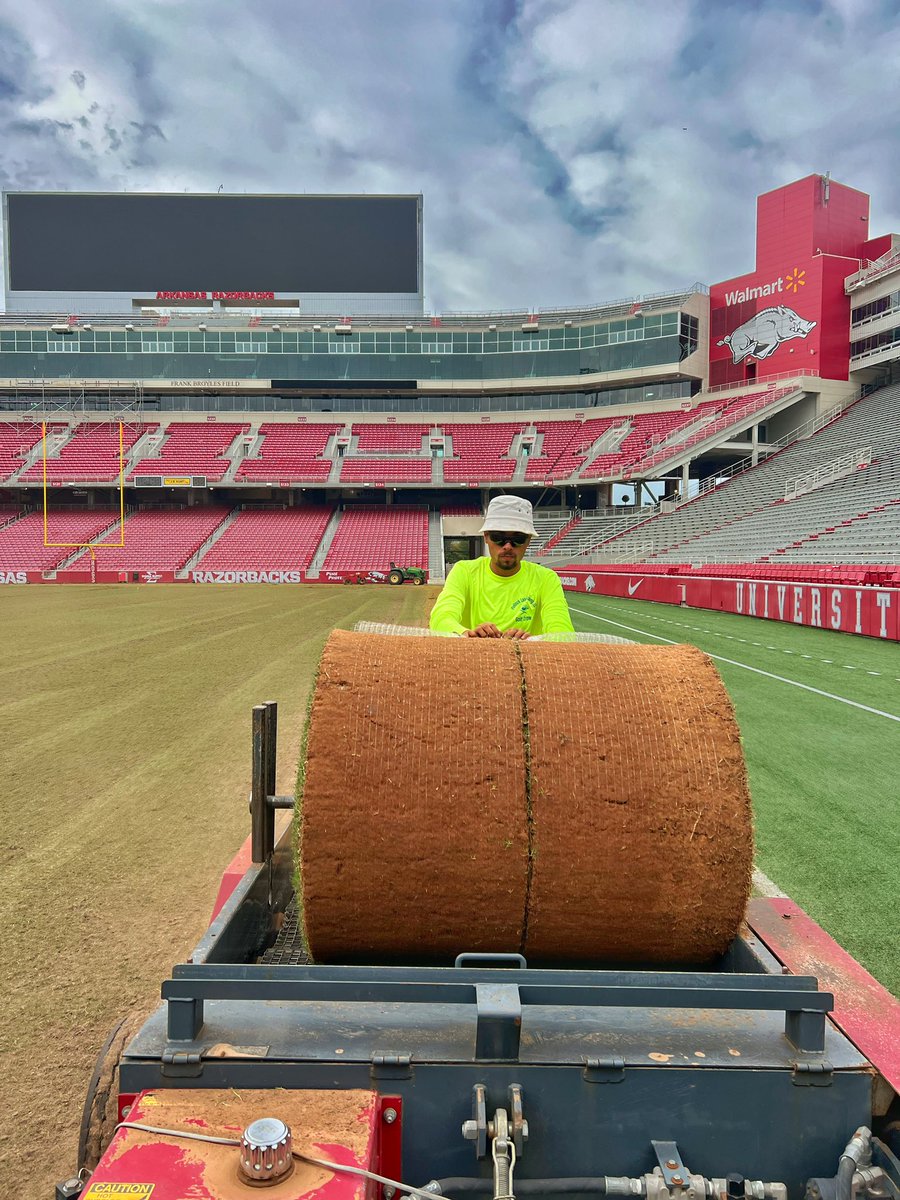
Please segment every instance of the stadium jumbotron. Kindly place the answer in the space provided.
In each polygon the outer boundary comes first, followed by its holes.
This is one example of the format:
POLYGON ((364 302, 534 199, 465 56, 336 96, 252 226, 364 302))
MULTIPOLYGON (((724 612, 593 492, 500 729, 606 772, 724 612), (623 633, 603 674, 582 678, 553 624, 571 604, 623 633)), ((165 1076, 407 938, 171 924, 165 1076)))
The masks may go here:
MULTIPOLYGON (((533 550, 573 582, 577 567, 592 567, 592 587, 603 588, 638 564, 646 577, 774 579, 818 583, 899 583, 900 472, 895 473, 900 322, 900 237, 869 235, 869 197, 816 174, 758 197, 756 266, 738 279, 564 309, 425 314, 422 196, 226 196, 7 192, 3 197, 6 309, 0 322, 0 578, 19 583, 83 581, 285 582, 383 579, 391 562, 423 569, 438 582, 453 561, 479 553, 478 517, 491 495, 509 490, 533 500, 539 534, 533 550)), ((816 623, 810 599, 803 620, 816 623)))

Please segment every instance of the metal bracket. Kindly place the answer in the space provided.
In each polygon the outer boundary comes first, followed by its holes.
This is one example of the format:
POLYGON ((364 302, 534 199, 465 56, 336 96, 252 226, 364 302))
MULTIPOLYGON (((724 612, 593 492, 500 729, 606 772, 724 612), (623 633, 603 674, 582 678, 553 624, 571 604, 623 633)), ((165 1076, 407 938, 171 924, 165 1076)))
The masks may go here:
POLYGON ((200 1052, 188 1052, 175 1050, 168 1048, 161 1053, 161 1075, 168 1077, 199 1077, 203 1071, 202 1058, 200 1052))
POLYGON ((509 1129, 516 1155, 521 1158, 524 1151, 524 1143, 528 1137, 528 1125, 523 1113, 522 1089, 520 1084, 512 1084, 508 1086, 509 1129))
POLYGON ((586 1058, 582 1075, 585 1082, 600 1084, 613 1084, 623 1082, 625 1075, 625 1060, 617 1055, 603 1058, 586 1058))
POLYGON ((476 983, 476 1035, 475 1058, 481 1060, 518 1061, 522 1018, 522 1007, 518 986, 511 984, 476 983))
POLYGON ((670 1190, 683 1188, 689 1181, 689 1173, 682 1160, 675 1141, 660 1141, 652 1140, 651 1144, 656 1155, 666 1186, 670 1190))
POLYGON ((465 1139, 475 1143, 476 1158, 480 1159, 484 1158, 487 1152, 487 1136, 486 1093, 485 1084, 475 1084, 472 1090, 472 1118, 462 1124, 462 1134, 465 1139))
POLYGON ((833 1066, 829 1061, 823 1060, 819 1062, 798 1062, 793 1065, 792 1078, 792 1083, 797 1086, 827 1087, 832 1085, 833 1079, 833 1066))
POLYGON ((370 1078, 374 1080, 395 1079, 408 1079, 412 1077, 411 1054, 373 1054, 370 1063, 370 1078))

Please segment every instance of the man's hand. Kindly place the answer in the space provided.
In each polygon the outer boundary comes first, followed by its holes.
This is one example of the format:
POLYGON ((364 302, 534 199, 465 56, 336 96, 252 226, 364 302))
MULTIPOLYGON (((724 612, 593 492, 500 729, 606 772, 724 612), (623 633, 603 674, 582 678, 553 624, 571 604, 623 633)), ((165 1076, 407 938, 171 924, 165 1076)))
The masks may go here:
POLYGON ((531 636, 529 632, 523 629, 515 627, 512 627, 504 632, 502 636, 509 639, 522 640, 527 639, 531 636))
POLYGON ((494 638, 501 638, 503 635, 497 626, 492 623, 484 623, 471 630, 465 630, 465 637, 494 638))

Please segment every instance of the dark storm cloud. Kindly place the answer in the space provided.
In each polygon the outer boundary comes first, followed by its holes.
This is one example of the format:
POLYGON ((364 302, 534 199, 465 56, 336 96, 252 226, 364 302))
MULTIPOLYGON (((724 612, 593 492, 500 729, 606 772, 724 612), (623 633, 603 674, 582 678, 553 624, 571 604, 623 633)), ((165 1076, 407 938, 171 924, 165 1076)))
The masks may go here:
POLYGON ((893 172, 900 134, 900 104, 890 67, 900 59, 897 5, 879 0, 725 0, 713 6, 690 0, 461 0, 450 6, 416 0, 338 0, 326 5, 284 0, 220 0, 214 5, 165 0, 95 0, 74 12, 67 0, 0 1, 0 175, 6 186, 187 191, 424 192, 427 301, 435 308, 524 307, 594 301, 728 277, 752 266, 755 194, 819 170, 872 193, 875 233, 900 226, 893 172))

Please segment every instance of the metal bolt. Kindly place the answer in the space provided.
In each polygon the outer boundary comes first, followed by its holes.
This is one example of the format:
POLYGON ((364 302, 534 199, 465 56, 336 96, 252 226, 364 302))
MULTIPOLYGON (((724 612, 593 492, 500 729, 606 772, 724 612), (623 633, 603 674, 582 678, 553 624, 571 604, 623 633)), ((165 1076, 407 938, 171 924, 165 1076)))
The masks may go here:
POLYGON ((672 1182, 676 1185, 681 1186, 683 1183, 683 1177, 680 1175, 672 1175, 672 1182))
POLYGON ((393 1107, 388 1107, 383 1110, 382 1117, 383 1121, 388 1124, 391 1124, 395 1122, 397 1118, 397 1112, 393 1107))
POLYGON ((465 1140, 477 1140, 478 1134, 478 1125, 476 1121, 470 1119, 462 1123, 462 1135, 465 1140))
POLYGON ((383 1185, 382 1193, 384 1200, 393 1200, 396 1190, 392 1185, 383 1185))
POLYGON ((672 1169, 676 1169, 678 1166, 678 1162, 672 1159, 668 1159, 666 1164, 667 1168, 672 1169))

